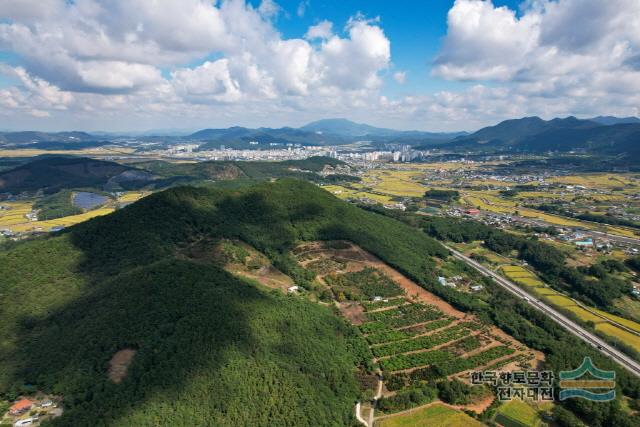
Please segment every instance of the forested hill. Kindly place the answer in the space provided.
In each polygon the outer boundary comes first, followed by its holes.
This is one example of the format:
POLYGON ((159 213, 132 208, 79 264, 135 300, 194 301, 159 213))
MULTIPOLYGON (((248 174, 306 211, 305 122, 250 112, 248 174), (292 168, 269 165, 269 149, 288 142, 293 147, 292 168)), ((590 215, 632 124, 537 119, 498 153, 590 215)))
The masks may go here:
POLYGON ((70 231, 71 240, 87 254, 86 264, 94 269, 108 273, 118 272, 125 268, 147 264, 172 254, 175 249, 203 236, 237 238, 283 262, 286 254, 299 240, 328 240, 343 239, 350 240, 379 255, 392 265, 405 269, 411 264, 411 276, 422 277, 431 273, 429 255, 445 255, 444 249, 432 239, 415 233, 413 229, 394 220, 367 212, 340 200, 314 185, 298 180, 285 179, 272 183, 263 183, 238 191, 230 191, 190 187, 180 187, 158 193, 114 214, 80 224, 70 231))
POLYGON ((274 162, 270 161, 211 161, 192 163, 173 163, 162 161, 149 161, 136 163, 133 167, 113 162, 83 157, 55 156, 43 156, 0 172, 0 193, 7 192, 14 193, 43 191, 47 193, 54 193, 61 190, 77 188, 95 188, 100 190, 115 191, 137 189, 143 187, 149 189, 162 189, 171 186, 209 184, 215 182, 237 180, 230 186, 246 184, 247 182, 288 177, 318 182, 353 181, 360 178, 340 173, 335 173, 324 176, 320 174, 326 167, 333 168, 346 165, 343 161, 323 156, 315 156, 304 159, 274 162))
POLYGON ((62 157, 53 156, 44 157, 28 162, 13 169, 0 173, 0 192, 7 192, 18 193, 24 191, 35 191, 40 189, 50 193, 55 192, 63 188, 101 186, 107 183, 111 179, 133 169, 113 162, 80 157, 62 157))
POLYGON ((0 379, 0 394, 9 399, 36 389, 64 397, 65 414, 52 425, 110 426, 181 425, 294 425, 298 426, 355 425, 352 406, 360 394, 356 374, 370 355, 358 333, 327 307, 297 297, 266 290, 231 276, 216 264, 180 256, 192 243, 223 237, 239 239, 262 251, 281 269, 303 286, 309 286, 308 275, 290 258, 289 251, 299 240, 350 239, 421 281, 434 280, 432 256, 445 256, 444 250, 434 240, 397 221, 365 211, 341 201, 310 183, 285 179, 274 183, 262 183, 237 191, 179 187, 157 193, 112 214, 72 227, 62 234, 19 243, 0 251, 0 379), (116 385, 106 375, 110 358, 122 348, 137 351, 125 379, 116 385))

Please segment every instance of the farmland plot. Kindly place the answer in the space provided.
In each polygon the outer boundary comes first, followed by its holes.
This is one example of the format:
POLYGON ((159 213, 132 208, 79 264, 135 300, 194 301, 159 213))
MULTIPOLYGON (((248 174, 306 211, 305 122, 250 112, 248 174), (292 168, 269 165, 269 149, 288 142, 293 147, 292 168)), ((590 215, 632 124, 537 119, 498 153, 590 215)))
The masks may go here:
POLYGON ((502 266, 501 270, 506 277, 535 295, 543 301, 582 322, 590 322, 594 324, 597 331, 621 341, 632 347, 637 351, 640 351, 640 324, 631 320, 616 316, 601 310, 578 303, 573 299, 545 285, 540 279, 527 269, 519 266, 502 266))
POLYGON ((356 246, 349 244, 340 249, 324 247, 323 243, 313 243, 299 248, 294 252, 302 266, 332 263, 332 259, 342 262, 339 273, 327 272, 317 276, 320 282, 326 284, 340 306, 359 304, 362 308, 362 316, 357 325, 365 337, 385 379, 385 397, 423 388, 430 380, 457 377, 467 381, 469 371, 493 365, 506 368, 511 365, 531 363, 535 354, 499 329, 482 323, 474 317, 457 310, 356 246), (342 295, 346 301, 340 302, 337 295, 342 295))

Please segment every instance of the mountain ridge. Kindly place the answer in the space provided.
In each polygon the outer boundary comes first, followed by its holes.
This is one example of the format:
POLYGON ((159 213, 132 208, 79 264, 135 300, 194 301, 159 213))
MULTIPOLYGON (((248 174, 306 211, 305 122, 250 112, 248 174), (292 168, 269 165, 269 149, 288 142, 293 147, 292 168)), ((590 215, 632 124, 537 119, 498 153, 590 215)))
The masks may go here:
POLYGON ((626 117, 604 116, 598 116, 588 119, 590 120, 604 125, 625 124, 640 124, 640 118, 632 116, 626 117))
MULTIPOLYGON (((640 130, 640 119, 633 117, 598 116, 590 119, 581 119, 571 116, 546 120, 536 116, 520 118, 505 120, 494 125, 482 128, 472 133, 462 132, 431 132, 412 130, 399 130, 377 127, 340 118, 324 119, 311 122, 298 128, 289 127, 275 128, 262 127, 252 128, 237 126, 226 128, 205 128, 182 137, 169 137, 165 143, 191 141, 199 145, 199 150, 218 149, 224 147, 242 149, 268 149, 280 146, 303 145, 313 146, 342 145, 365 141, 374 147, 383 147, 389 144, 412 145, 419 149, 471 150, 528 151, 579 151, 617 155, 639 153, 637 141, 640 130)), ((31 131, 0 133, 0 146, 11 148, 72 149, 90 148, 113 143, 84 132, 61 132, 51 133, 31 131)))
POLYGON ((632 123, 619 123, 606 125, 590 120, 581 119, 571 116, 564 118, 555 118, 547 121, 535 116, 508 120, 501 122, 496 125, 483 128, 466 137, 459 137, 445 146, 456 149, 511 151, 509 150, 535 152, 558 151, 562 152, 577 151, 611 155, 625 155, 632 158, 640 153, 640 124, 632 123))

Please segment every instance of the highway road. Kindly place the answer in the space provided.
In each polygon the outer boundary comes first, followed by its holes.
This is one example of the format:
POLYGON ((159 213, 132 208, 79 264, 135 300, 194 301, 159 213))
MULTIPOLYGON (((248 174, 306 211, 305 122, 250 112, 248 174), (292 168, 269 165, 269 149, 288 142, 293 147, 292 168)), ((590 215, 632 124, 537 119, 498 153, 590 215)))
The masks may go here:
POLYGON ((495 282, 501 286, 525 301, 530 305, 543 312, 563 327, 576 336, 592 346, 599 352, 615 361, 630 372, 640 378, 640 363, 608 344, 604 340, 577 324, 546 304, 540 301, 522 289, 512 282, 459 252, 445 245, 444 246, 450 250, 454 257, 466 263, 484 275, 493 278, 495 282))
MULTIPOLYGON (((640 246, 640 238, 622 236, 584 228, 572 226, 571 228, 575 230, 580 229, 579 232, 586 236, 594 238, 605 238, 612 241, 624 244, 640 246)), ((541 227, 553 226, 557 227, 558 226, 539 219, 515 216, 519 221, 525 223, 536 226, 543 226, 541 227)), ((582 221, 597 225, 603 225, 598 223, 594 223, 587 221, 582 221)))
POLYGON ((589 233, 597 237, 604 237, 610 240, 622 243, 633 245, 640 245, 640 239, 636 238, 626 237, 602 232, 593 230, 589 230, 585 232, 585 234, 589 233))

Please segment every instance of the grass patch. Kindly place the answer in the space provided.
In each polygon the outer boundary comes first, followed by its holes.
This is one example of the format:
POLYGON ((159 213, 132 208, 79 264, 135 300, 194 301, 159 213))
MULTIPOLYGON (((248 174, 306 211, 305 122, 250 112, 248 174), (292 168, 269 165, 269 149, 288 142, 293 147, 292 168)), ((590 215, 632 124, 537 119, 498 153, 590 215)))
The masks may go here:
POLYGON ((582 308, 576 305, 574 306, 569 306, 563 307, 567 310, 575 314, 580 320, 585 321, 590 321, 595 323, 604 322, 605 320, 582 308))
POLYGON ((556 295, 549 295, 544 298, 548 300, 553 304, 560 307, 567 307, 574 306, 576 305, 574 301, 567 297, 559 294, 554 294, 556 295))
POLYGON ((375 426, 384 427, 481 427, 483 424, 461 411, 452 409, 441 404, 434 404, 412 412, 391 417, 379 421, 375 426))
POLYGON ((505 427, 536 427, 540 425, 541 421, 540 415, 538 413, 535 409, 526 403, 520 400, 512 400, 502 405, 498 410, 495 421, 505 427))

